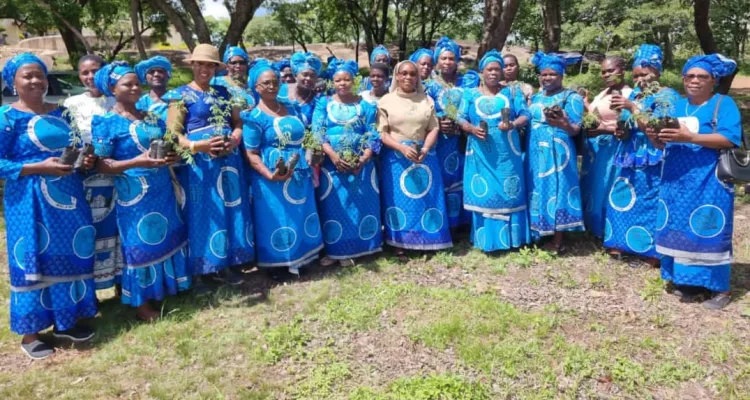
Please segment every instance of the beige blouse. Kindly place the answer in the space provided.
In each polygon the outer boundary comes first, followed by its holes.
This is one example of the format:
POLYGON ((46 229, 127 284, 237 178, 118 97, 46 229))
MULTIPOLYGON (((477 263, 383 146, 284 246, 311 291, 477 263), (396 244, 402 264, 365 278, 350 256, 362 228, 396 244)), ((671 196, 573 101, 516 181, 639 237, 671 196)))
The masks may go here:
MULTIPOLYGON (((601 122, 603 126, 613 129, 616 127, 617 120, 619 116, 617 112, 609 108, 610 106, 612 96, 609 94, 608 89, 605 89, 597 95, 590 104, 590 110, 592 113, 595 109, 599 113, 601 122)), ((632 89, 626 86, 622 90, 622 96, 626 98, 630 96, 632 89)))
POLYGON ((383 96, 378 103, 378 131, 390 133, 396 141, 411 140, 424 141, 428 132, 439 127, 433 100, 422 92, 404 93, 397 90, 383 96))

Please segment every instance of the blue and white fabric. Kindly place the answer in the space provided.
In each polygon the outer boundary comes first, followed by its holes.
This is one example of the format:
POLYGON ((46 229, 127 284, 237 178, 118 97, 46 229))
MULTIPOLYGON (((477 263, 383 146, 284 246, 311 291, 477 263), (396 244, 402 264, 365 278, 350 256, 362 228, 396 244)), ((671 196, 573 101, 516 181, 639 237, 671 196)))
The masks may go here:
POLYGON ((526 152, 528 205, 532 233, 537 237, 553 235, 556 231, 583 231, 583 220, 576 151, 574 140, 565 131, 547 124, 544 112, 545 108, 557 105, 562 107, 572 124, 579 125, 582 121, 584 106, 581 96, 569 90, 564 90, 548 97, 543 91, 533 95, 529 109, 531 120, 526 152))
POLYGON ((299 268, 318 258, 319 253, 323 246, 323 236, 320 219, 316 206, 312 177, 312 170, 305 160, 304 151, 301 146, 305 132, 305 126, 300 117, 299 110, 294 107, 286 107, 287 115, 280 117, 271 116, 258 108, 240 113, 244 122, 243 135, 244 145, 247 150, 258 151, 264 164, 270 171, 274 171, 277 160, 281 157, 287 165, 294 154, 299 155, 299 160, 291 177, 283 182, 270 181, 253 172, 252 189, 255 196, 253 207, 255 220, 257 224, 255 232, 259 267, 280 267, 299 268))
POLYGON ((63 331, 72 328, 78 319, 96 316, 97 311, 93 270, 96 251, 95 246, 96 230, 92 224, 91 210, 85 197, 82 174, 73 174, 62 177, 43 175, 20 175, 24 164, 40 162, 50 157, 59 157, 70 140, 70 121, 60 108, 43 115, 21 111, 7 105, 0 108, 0 178, 5 179, 4 206, 10 286, 10 330, 18 334, 34 334, 53 325, 63 331))
POLYGON ((140 62, 136 64, 134 68, 137 75, 141 84, 147 84, 147 75, 149 71, 155 68, 160 68, 167 72, 167 80, 171 79, 172 73, 172 66, 170 61, 165 57, 157 55, 146 60, 140 62))
MULTIPOLYGON (((173 189, 173 180, 168 167, 154 169, 138 168, 129 169, 114 178, 117 195, 117 220, 125 262, 122 280, 122 302, 137 308, 151 300, 162 300, 167 296, 189 289, 192 278, 187 263, 187 230, 173 189)), ((166 128, 163 120, 157 120, 153 122, 131 121, 111 111, 104 116, 95 116, 92 123, 92 131, 97 155, 119 161, 129 160, 139 156, 148 150, 151 140, 163 137, 166 128)))
MULTIPOLYGON (((381 227, 380 192, 378 175, 375 161, 371 158, 356 174, 338 171, 329 157, 321 167, 320 184, 317 189, 318 206, 322 222, 323 236, 327 256, 332 259, 351 259, 376 253, 382 250, 383 237, 381 227)), ((379 135, 375 127, 377 112, 377 108, 362 100, 352 104, 347 104, 336 101, 333 97, 326 97, 317 102, 312 125, 313 134, 319 136, 324 143, 328 143, 339 154, 347 150, 360 155, 367 149, 378 152, 380 148, 379 135)))
MULTIPOLYGON (((200 152, 194 156, 194 164, 177 168, 179 183, 186 196, 182 214, 187 225, 189 244, 188 260, 191 273, 197 275, 213 273, 228 267, 252 263, 255 258, 255 249, 253 241, 253 221, 251 212, 252 194, 245 177, 243 157, 240 153, 241 145, 226 157, 215 157, 200 152)), ((223 125, 209 123, 213 107, 229 107, 230 95, 226 88, 212 85, 209 92, 198 91, 186 85, 170 91, 163 97, 167 102, 183 100, 186 110, 183 133, 189 140, 196 141, 230 133, 230 117, 225 118, 223 125)))
MULTIPOLYGON (((719 151, 691 143, 668 143, 665 150, 656 223, 656 251, 664 256, 662 260, 662 278, 678 285, 698 286, 720 292, 729 290, 732 255, 732 240, 734 216, 734 185, 717 179, 717 164, 719 151)), ((713 127, 713 115, 721 95, 716 94, 703 105, 691 105, 686 97, 676 102, 672 116, 677 118, 692 132, 700 134, 719 133, 736 146, 740 145, 742 132, 740 112, 732 97, 724 96, 718 107, 717 126, 713 127)))
POLYGON ((633 68, 640 67, 645 67, 652 68, 660 72, 663 70, 663 54, 661 49, 659 46, 650 44, 643 44, 635 51, 634 57, 633 68))

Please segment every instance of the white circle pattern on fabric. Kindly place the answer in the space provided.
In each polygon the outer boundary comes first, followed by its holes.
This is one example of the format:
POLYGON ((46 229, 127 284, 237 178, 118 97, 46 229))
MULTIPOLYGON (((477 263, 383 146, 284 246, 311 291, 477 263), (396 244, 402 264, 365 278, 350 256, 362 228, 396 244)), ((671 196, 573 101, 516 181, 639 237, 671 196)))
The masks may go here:
POLYGON ((666 203, 663 199, 659 199, 658 204, 656 224, 656 230, 659 231, 663 230, 667 225, 669 218, 669 210, 666 203))
POLYGON ((371 174, 371 184, 374 191, 378 194, 380 194, 378 177, 377 174, 377 169, 373 167, 371 174))
POLYGON ((334 244, 338 242, 341 238, 343 234, 343 228, 340 222, 333 220, 328 220, 323 224, 324 240, 326 244, 334 244))
POLYGON ((438 233, 443 226, 443 213, 436 208, 430 208, 425 211, 421 218, 421 225, 425 232, 430 233, 438 233))
POLYGON ((303 181, 292 178, 286 180, 283 187, 283 194, 285 199, 290 203, 296 205, 300 205, 305 203, 307 199, 304 192, 305 186, 303 181), (294 191, 298 191, 295 194, 294 191))
POLYGON ((41 150, 47 152, 53 152, 62 149, 70 144, 70 137, 66 135, 61 135, 55 132, 55 136, 46 137, 47 133, 57 130, 61 130, 66 132, 70 131, 70 125, 63 119, 55 116, 47 115, 35 115, 29 122, 27 126, 27 134, 30 140, 41 150))
POLYGON ((653 238, 651 234, 644 227, 640 226, 633 226, 627 230, 625 237, 626 243, 628 247, 637 253, 644 253, 650 250, 653 246, 653 238))
POLYGON ((378 221, 376 217, 372 215, 366 215, 361 221, 359 225, 359 238, 363 240, 369 240, 375 237, 380 231, 380 227, 378 221))
POLYGON ((25 271, 25 250, 23 246, 24 237, 20 237, 16 242, 13 247, 13 255, 17 265, 20 269, 25 271))
POLYGON ((481 248, 479 249, 484 249, 486 245, 486 240, 485 227, 480 227, 475 233, 475 237, 476 247, 481 248))
POLYGON ((51 296, 49 292, 49 287, 45 288, 43 288, 40 292, 40 296, 39 301, 41 306, 45 309, 49 311, 53 311, 54 307, 52 303, 51 296))
POLYGON ((521 149, 516 147, 514 140, 514 133, 517 132, 514 128, 513 130, 509 130, 507 133, 507 138, 509 146, 512 152, 517 156, 521 156, 523 154, 522 153, 521 149))
POLYGON ((138 126, 143 122, 139 120, 138 121, 134 121, 130 123, 129 128, 129 133, 131 138, 140 152, 144 152, 149 151, 150 144, 149 142, 149 147, 145 147, 140 141, 137 130, 138 126))
POLYGON ((154 266, 146 267, 146 271, 142 271, 144 272, 138 276, 138 285, 142 288, 147 288, 151 286, 156 282, 157 278, 157 274, 156 270, 154 266))
POLYGON ((119 178, 115 185, 118 193, 117 204, 124 206, 131 206, 141 201, 148 192, 149 186, 145 177, 135 177, 126 176, 119 178))
POLYGON ((229 244, 229 239, 227 236, 227 230, 220 230, 213 233, 209 241, 209 247, 212 254, 218 258, 223 259, 227 257, 227 255, 229 244))
POLYGON ((304 133, 305 129, 305 125, 298 117, 291 115, 274 118, 273 122, 274 130, 278 138, 285 136, 287 136, 286 144, 296 146, 302 143, 304 135, 299 135, 298 139, 292 141, 292 136, 296 129, 298 132, 304 133))
POLYGON ((444 161, 444 169, 447 173, 451 174, 455 174, 459 169, 460 160, 459 157, 458 152, 452 152, 447 155, 444 161))
POLYGON ((473 174, 470 185, 472 194, 479 198, 486 196, 489 190, 489 187, 486 180, 478 174, 473 174))
POLYGON ((506 177, 503 183, 503 189, 505 193, 509 198, 514 199, 518 197, 521 191, 521 180, 519 176, 512 176, 506 177))
POLYGON ((312 213, 306 217, 304 224, 304 230, 306 235, 311 238, 317 238, 320 234, 320 229, 321 231, 319 216, 317 213, 312 213))
POLYGON ((609 219, 605 218, 604 240, 604 242, 611 240, 613 235, 613 231, 611 223, 609 219))
POLYGON ((556 200, 557 202, 557 197, 553 197, 548 200, 548 201, 546 205, 546 210, 548 215, 554 220, 556 217, 557 205, 556 200))
POLYGON ((45 253, 49 246, 50 242, 50 235, 48 230, 41 222, 36 222, 36 235, 37 245, 41 247, 38 254, 40 255, 45 253))
POLYGON ((357 120, 362 113, 360 103, 352 104, 344 104, 333 100, 327 102, 326 109, 326 113, 330 121, 335 124, 342 125, 349 124, 357 120), (340 110, 344 110, 346 114, 342 115, 340 110), (354 113, 349 112, 353 107, 354 113), (338 110, 334 109, 338 107, 338 110), (344 117, 341 119, 338 117, 344 117), (353 115, 346 115, 351 114, 353 115))
POLYGON ((72 245, 74 252, 79 258, 84 259, 91 258, 95 252, 95 245, 96 231, 95 227, 91 225, 87 225, 78 229, 74 235, 72 245))
POLYGON ((540 173, 537 175, 541 178, 549 176, 555 173, 563 171, 569 163, 571 158, 570 148, 566 142, 559 138, 554 138, 553 145, 548 142, 539 142, 539 147, 549 149, 552 162, 549 170, 540 173), (557 164, 559 156, 558 151, 564 151, 564 158, 558 167, 554 166, 557 164))
POLYGON ((404 195, 413 199, 418 199, 423 197, 428 193, 432 186, 432 172, 428 167, 422 164, 413 164, 413 165, 404 170, 400 177, 400 187, 404 195))
POLYGON ((580 211, 582 206, 581 205, 580 186, 575 186, 569 190, 568 195, 568 203, 572 210, 580 211))
POLYGON ((280 227, 274 231, 271 235, 270 239, 271 245, 273 249, 280 252, 284 252, 288 251, 296 244, 297 234, 293 228, 289 227, 280 227))
POLYGON ((510 224, 505 224, 507 225, 503 226, 499 233, 499 240, 502 246, 506 248, 510 248, 510 235, 509 230, 510 224))
POLYGON ((691 230, 695 235, 705 239, 715 237, 722 233, 726 224, 726 217, 723 211, 715 205, 705 204, 695 209, 691 214, 689 219, 689 223, 691 230))
POLYGON ((253 223, 249 222, 246 226, 245 231, 245 238, 246 242, 250 247, 254 247, 254 227, 253 223))
POLYGON ((319 200, 325 200, 330 194, 332 190, 333 186, 333 179, 330 171, 323 167, 321 167, 321 177, 326 179, 325 180, 321 179, 320 186, 318 186, 323 188, 323 192, 320 196, 319 200))
POLYGON ((389 207, 386 211, 385 215, 386 217, 385 225, 393 231, 400 231, 406 228, 406 215, 403 210, 397 207, 389 207))
POLYGON ((636 191, 634 187, 627 178, 618 177, 613 184, 609 194, 609 201, 612 208, 621 212, 626 212, 632 209, 637 199, 636 195, 636 191), (621 186, 625 184, 625 188, 621 186))
POLYGON ((500 118, 502 114, 502 109, 510 109, 510 101, 504 94, 499 93, 494 96, 481 96, 475 99, 474 105, 477 115, 483 119, 493 119, 500 118), (499 104, 498 99, 503 102, 499 104))
POLYGON ((77 202, 76 198, 65 193, 58 189, 55 183, 61 178, 56 178, 48 180, 44 177, 41 177, 40 188, 45 199, 52 207, 63 210, 72 210, 76 208, 77 202))
POLYGON ((136 231, 140 239, 145 243, 151 245, 157 245, 161 243, 166 239, 168 228, 168 219, 162 214, 158 212, 151 212, 142 217, 138 222, 136 231))
POLYGON ((233 207, 242 203, 242 192, 240 175, 239 170, 233 167, 226 166, 221 168, 221 170, 217 179, 217 190, 220 197, 223 200, 226 207, 233 207))

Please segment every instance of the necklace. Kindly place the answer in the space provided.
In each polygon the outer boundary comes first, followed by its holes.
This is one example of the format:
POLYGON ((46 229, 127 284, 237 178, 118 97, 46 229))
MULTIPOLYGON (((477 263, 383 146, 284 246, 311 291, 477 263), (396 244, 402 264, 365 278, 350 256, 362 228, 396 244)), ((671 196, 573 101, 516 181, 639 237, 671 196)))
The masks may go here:
POLYGON ((688 111, 688 107, 691 105, 689 101, 686 102, 685 111, 685 115, 689 117, 692 116, 694 116, 704 105, 708 103, 708 100, 699 105, 692 113, 689 113, 688 111))
POLYGON ((281 103, 277 102, 277 106, 275 110, 271 110, 267 103, 264 102, 263 104, 266 109, 267 107, 267 110, 273 112, 273 113, 278 115, 281 109, 281 103))
POLYGON ((307 104, 312 96, 315 94, 314 90, 310 90, 306 97, 304 98, 302 102, 299 101, 299 97, 298 86, 295 85, 295 100, 298 100, 298 103, 303 104, 307 104))

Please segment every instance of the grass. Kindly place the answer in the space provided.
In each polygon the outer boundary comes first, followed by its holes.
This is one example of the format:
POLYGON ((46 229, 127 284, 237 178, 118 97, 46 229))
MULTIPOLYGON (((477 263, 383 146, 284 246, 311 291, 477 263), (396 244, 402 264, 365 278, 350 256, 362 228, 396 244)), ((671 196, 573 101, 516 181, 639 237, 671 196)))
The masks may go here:
MULTIPOLYGON (((48 398, 63 399, 140 397, 158 399, 323 399, 384 400, 483 399, 674 398, 745 399, 750 391, 750 331, 742 314, 750 305, 743 295, 750 285, 749 252, 737 251, 733 279, 737 297, 726 311, 714 314, 665 294, 657 269, 629 267, 625 262, 611 260, 585 237, 573 240, 570 253, 560 258, 536 248, 489 255, 473 250, 463 243, 452 249, 402 264, 387 254, 352 268, 316 270, 307 278, 285 285, 272 285, 256 273, 250 274, 251 282, 239 289, 222 288, 200 299, 187 294, 170 298, 162 305, 166 317, 154 324, 141 324, 108 292, 102 292, 101 315, 89 322, 98 328, 98 335, 89 347, 65 347, 49 361, 29 362, 17 347, 18 338, 5 327, 0 329, 0 396, 6 399, 48 398)), ((0 279, 0 302, 9 303, 7 277, 0 279)), ((735 248, 750 246, 748 234, 737 234, 735 248)), ((8 321, 8 307, 1 307, 0 321, 8 321)), ((739 204, 737 214, 750 215, 750 208, 739 204)))

